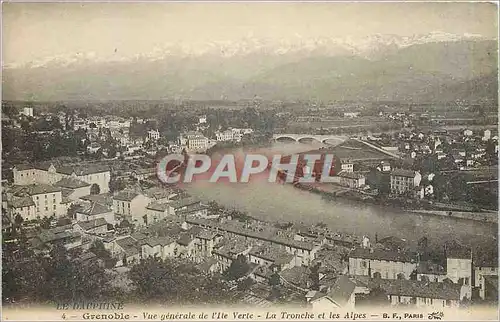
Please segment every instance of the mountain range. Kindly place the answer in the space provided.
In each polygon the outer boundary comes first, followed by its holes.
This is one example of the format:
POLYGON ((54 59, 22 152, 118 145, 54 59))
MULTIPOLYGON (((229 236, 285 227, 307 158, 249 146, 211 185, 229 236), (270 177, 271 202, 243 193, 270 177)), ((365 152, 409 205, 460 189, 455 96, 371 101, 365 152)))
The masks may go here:
POLYGON ((273 100, 385 100, 423 102, 444 102, 460 100, 473 102, 484 101, 496 101, 498 94, 498 44, 496 40, 489 40, 477 35, 454 35, 443 33, 433 33, 427 35, 404 37, 392 35, 375 35, 361 39, 312 39, 276 44, 250 38, 238 44, 210 43, 203 49, 182 48, 165 46, 148 54, 132 57, 113 56, 97 59, 93 54, 80 54, 69 57, 63 56, 27 64, 6 66, 3 70, 3 99, 66 100, 116 100, 125 99, 156 100, 178 98, 205 100, 259 98, 273 100))

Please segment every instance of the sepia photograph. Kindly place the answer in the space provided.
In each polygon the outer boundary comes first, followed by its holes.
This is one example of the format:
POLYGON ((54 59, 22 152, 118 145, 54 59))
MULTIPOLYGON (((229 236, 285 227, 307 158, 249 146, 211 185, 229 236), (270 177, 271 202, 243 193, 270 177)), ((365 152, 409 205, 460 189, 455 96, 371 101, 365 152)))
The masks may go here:
POLYGON ((136 2, 2 2, 1 172, 2 282, 2 320, 17 321, 177 321, 470 320, 498 320, 498 95, 498 2, 136 2))

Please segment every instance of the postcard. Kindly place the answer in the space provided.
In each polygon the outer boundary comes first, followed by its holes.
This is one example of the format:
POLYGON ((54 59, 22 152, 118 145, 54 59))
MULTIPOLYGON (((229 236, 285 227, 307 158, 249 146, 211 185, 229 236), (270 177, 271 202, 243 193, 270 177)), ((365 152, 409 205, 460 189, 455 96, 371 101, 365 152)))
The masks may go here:
POLYGON ((232 2, 157 2, 3 3, 2 90, 2 321, 359 321, 498 320, 498 2, 232 2))

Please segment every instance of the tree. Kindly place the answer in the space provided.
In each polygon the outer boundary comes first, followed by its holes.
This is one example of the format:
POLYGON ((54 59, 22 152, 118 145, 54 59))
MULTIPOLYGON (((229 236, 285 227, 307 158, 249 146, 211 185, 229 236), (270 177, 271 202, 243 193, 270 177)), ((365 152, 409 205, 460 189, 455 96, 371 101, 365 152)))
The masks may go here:
POLYGON ((88 250, 95 254, 98 258, 103 260, 106 268, 113 268, 116 264, 117 260, 111 257, 111 253, 107 250, 105 249, 104 245, 101 240, 96 240, 91 246, 88 250))
POLYGON ((320 263, 317 263, 317 264, 311 267, 310 270, 310 274, 309 276, 312 282, 312 290, 319 290, 320 282, 320 278, 319 273, 320 263))
POLYGON ((16 214, 15 218, 14 219, 15 229, 19 229, 24 221, 23 217, 19 214, 16 214))
POLYGON ((386 293, 381 287, 377 286, 370 290, 370 293, 360 299, 359 304, 362 305, 371 306, 369 307, 377 306, 381 307, 389 305, 390 303, 386 293))
POLYGON ((253 279, 249 277, 239 282, 237 288, 238 291, 247 291, 254 283, 253 279))
POLYGON ((212 277, 208 279, 199 279, 200 272, 195 269, 191 263, 186 263, 179 260, 173 260, 164 261, 158 258, 152 258, 150 257, 133 266, 129 272, 129 276, 136 288, 138 300, 160 300, 169 303, 178 303, 182 302, 195 303, 216 303, 221 301, 227 297, 228 288, 220 280, 217 276, 212 277))
POLYGON ((51 252, 46 256, 34 253, 22 245, 28 241, 21 241, 20 252, 3 251, 2 294, 4 302, 16 302, 23 301, 39 303, 63 301, 97 300, 105 298, 108 294, 108 277, 103 269, 94 262, 89 264, 83 265, 78 261, 75 254, 71 254, 61 245, 55 245, 51 252))
POLYGON ((94 183, 91 187, 90 192, 91 195, 95 195, 100 194, 100 189, 99 185, 98 185, 94 183))
POLYGON ((127 185, 125 180, 121 179, 118 179, 114 177, 112 177, 109 183, 109 189, 111 193, 118 191, 124 190, 125 189, 127 185))
POLYGON ((249 271, 250 267, 245 256, 241 254, 239 255, 238 255, 236 259, 232 261, 231 265, 225 273, 225 277, 229 280, 235 280, 240 278, 246 275, 249 271))
POLYGON ((274 287, 275 286, 279 286, 281 283, 280 275, 276 272, 270 276, 269 283, 269 285, 274 287))

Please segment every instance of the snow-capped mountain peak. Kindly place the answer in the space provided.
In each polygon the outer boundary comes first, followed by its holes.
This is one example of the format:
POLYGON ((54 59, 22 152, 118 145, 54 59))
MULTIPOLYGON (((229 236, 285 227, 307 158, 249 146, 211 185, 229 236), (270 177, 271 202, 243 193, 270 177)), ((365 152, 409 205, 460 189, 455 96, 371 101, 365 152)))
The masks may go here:
POLYGON ((453 42, 465 40, 486 40, 482 35, 467 33, 460 35, 437 31, 421 35, 403 36, 391 34, 374 34, 363 37, 355 37, 347 35, 343 37, 327 37, 307 38, 297 34, 294 38, 279 40, 266 39, 247 36, 236 42, 223 40, 192 44, 184 43, 166 43, 148 52, 129 54, 113 53, 103 56, 92 52, 86 53, 77 53, 70 55, 57 55, 53 57, 45 57, 38 60, 20 64, 5 64, 4 68, 32 68, 47 67, 53 65, 62 66, 62 67, 85 62, 109 62, 132 61, 141 59, 153 61, 167 59, 171 57, 198 57, 208 55, 223 57, 245 56, 251 54, 274 55, 300 54, 309 55, 357 55, 367 58, 387 51, 400 49, 414 45, 437 42, 453 42))

